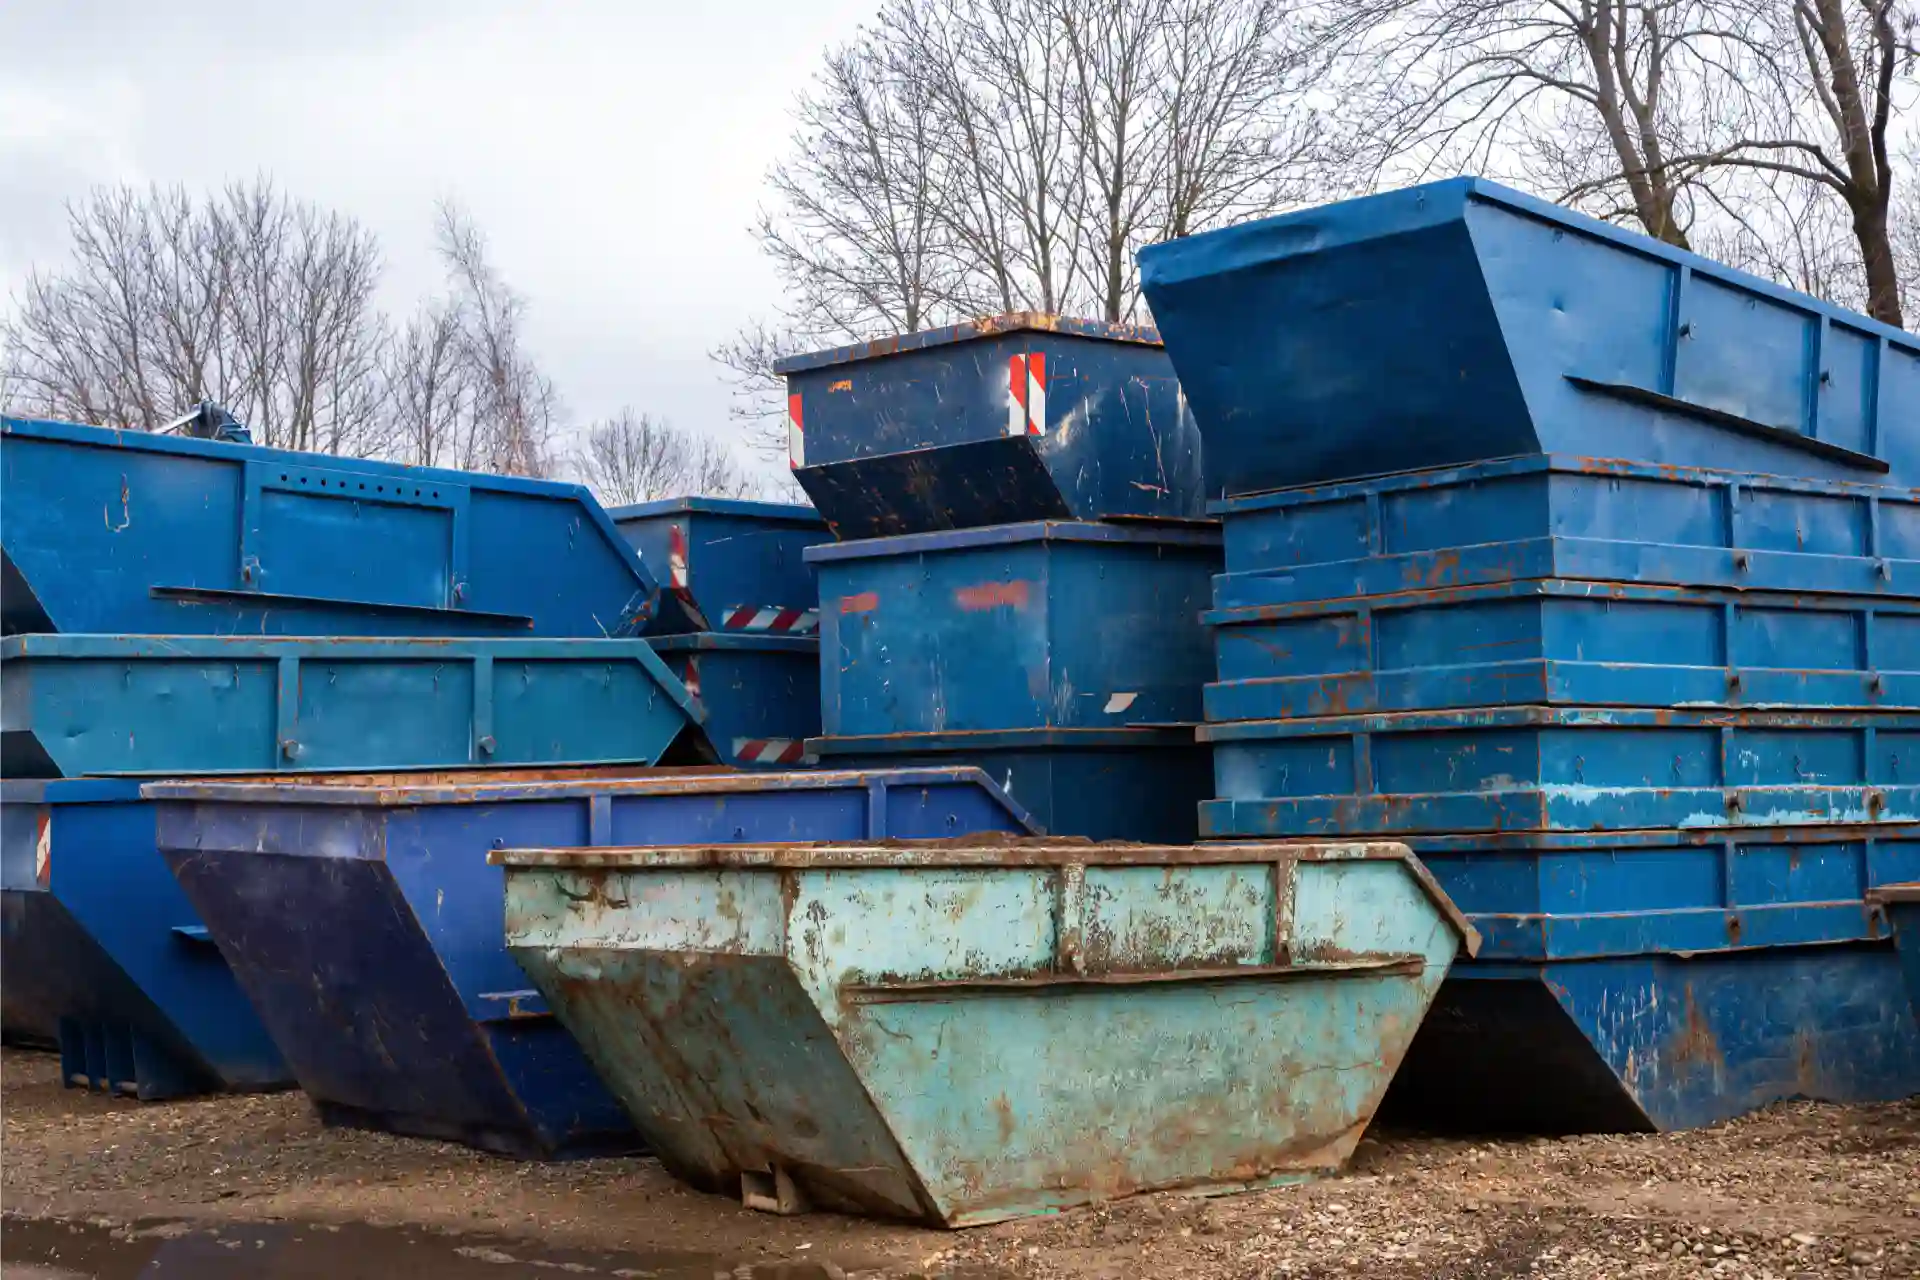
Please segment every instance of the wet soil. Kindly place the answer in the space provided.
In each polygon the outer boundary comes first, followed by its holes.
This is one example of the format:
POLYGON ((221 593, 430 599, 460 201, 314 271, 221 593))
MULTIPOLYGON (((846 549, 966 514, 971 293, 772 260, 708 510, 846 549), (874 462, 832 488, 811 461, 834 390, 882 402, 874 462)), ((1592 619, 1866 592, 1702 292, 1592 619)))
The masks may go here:
POLYGON ((955 1234, 820 1215, 777 1219, 681 1187, 646 1158, 523 1165, 444 1144, 321 1127, 299 1093, 143 1105, 62 1088, 50 1056, 8 1050, 0 1059, 4 1144, 0 1149, 0 1254, 8 1280, 202 1275, 224 1280, 216 1261, 247 1259, 239 1275, 279 1278, 409 1274, 420 1280, 578 1275, 807 1280, 851 1275, 1026 1276, 1050 1280, 1335 1280, 1453 1280, 1713 1276, 1734 1280, 1920 1277, 1920 1100, 1865 1108, 1792 1103, 1731 1124, 1685 1134, 1466 1142, 1387 1134, 1364 1142, 1350 1176, 1304 1187, 1208 1200, 1163 1196, 955 1234))

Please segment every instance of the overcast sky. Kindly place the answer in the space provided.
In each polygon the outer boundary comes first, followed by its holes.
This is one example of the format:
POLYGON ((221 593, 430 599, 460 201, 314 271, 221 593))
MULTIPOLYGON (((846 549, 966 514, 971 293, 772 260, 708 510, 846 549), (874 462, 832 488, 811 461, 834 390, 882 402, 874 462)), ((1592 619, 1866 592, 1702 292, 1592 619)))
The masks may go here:
POLYGON ((546 0, 330 0, 296 4, 257 0, 0 0, 0 297, 11 297, 30 265, 57 265, 66 250, 62 203, 101 183, 183 183, 196 190, 267 171, 290 193, 356 216, 379 236, 387 263, 385 302, 399 312, 439 283, 430 243, 435 200, 448 195, 463 203, 487 234, 498 269, 532 301, 531 342, 579 421, 631 404, 693 427, 726 431, 727 392, 704 351, 777 300, 777 284, 746 230, 763 196, 762 177, 790 137, 790 107, 829 45, 851 37, 877 0, 546 0))

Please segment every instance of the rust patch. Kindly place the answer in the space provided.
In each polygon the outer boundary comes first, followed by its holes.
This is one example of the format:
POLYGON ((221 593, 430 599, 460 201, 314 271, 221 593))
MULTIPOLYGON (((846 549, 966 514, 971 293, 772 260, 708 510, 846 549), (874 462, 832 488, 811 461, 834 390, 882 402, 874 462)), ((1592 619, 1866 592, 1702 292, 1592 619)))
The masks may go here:
POLYGON ((874 611, 878 605, 877 592, 869 591, 855 594, 842 596, 840 602, 840 612, 844 615, 864 613, 874 611))
POLYGON ((1715 1036, 1696 1003, 1691 983, 1685 989, 1684 1019, 1669 1050, 1670 1060, 1677 1067, 1701 1067, 1716 1071, 1724 1066, 1724 1056, 1715 1036))
POLYGON ((842 392, 850 392, 852 389, 852 383, 850 379, 842 379, 831 383, 827 389, 829 393, 842 392))
POLYGON ((1000 1141, 1004 1144, 1010 1141, 1016 1129, 1014 1116, 1009 1099, 1004 1092, 994 1098, 991 1105, 996 1119, 1000 1141))
POLYGON ((1025 579, 1011 582, 990 582, 955 589, 954 600, 960 609, 970 612, 977 612, 999 607, 1025 608, 1030 603, 1031 583, 1025 579))

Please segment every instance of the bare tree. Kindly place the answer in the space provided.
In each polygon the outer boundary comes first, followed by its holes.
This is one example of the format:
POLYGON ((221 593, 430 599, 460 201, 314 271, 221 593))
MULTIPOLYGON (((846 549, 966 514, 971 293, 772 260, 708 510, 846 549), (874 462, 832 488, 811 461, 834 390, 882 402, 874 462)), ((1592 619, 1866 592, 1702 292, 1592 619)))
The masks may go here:
POLYGON ((462 309, 457 300, 442 299, 423 302, 412 317, 401 326, 386 349, 382 377, 385 384, 392 445, 396 456, 420 465, 468 469, 480 468, 487 455, 472 371, 467 361, 462 309))
POLYGON ((1895 327, 1903 324, 1902 287, 1894 241, 1896 184, 1893 128, 1902 81, 1911 81, 1920 57, 1916 36, 1920 12, 1910 0, 1747 0, 1731 15, 1762 47, 1742 64, 1749 81, 1759 86, 1748 131, 1719 147, 1678 159, 1679 165, 1753 170, 1793 178, 1833 193, 1847 210, 1865 286, 1864 310, 1895 327))
POLYGON ((1382 176, 1424 177, 1462 170, 1557 186, 1554 195, 1610 218, 1632 220, 1652 236, 1687 247, 1690 186, 1698 168, 1675 163, 1675 157, 1710 151, 1723 140, 1719 129, 1744 92, 1736 70, 1748 47, 1748 34, 1736 29, 1715 0, 1356 0, 1325 5, 1317 34, 1347 102, 1344 122, 1382 176))
MULTIPOLYGON (((785 410, 772 355, 939 325, 986 312, 1034 309, 1129 321, 1141 313, 1133 253, 1151 241, 1270 211, 1299 196, 1314 138, 1313 115, 1303 107, 1286 0, 888 0, 871 30, 830 55, 813 88, 801 98, 792 155, 769 177, 775 204, 755 228, 786 286, 786 311, 778 322, 756 321, 711 354, 735 377, 738 414, 764 424, 785 410)), ((761 428, 756 441, 768 453, 784 451, 784 432, 761 428)))
POLYGON ((487 255, 485 237, 456 205, 442 204, 438 226, 439 248, 456 295, 460 321, 456 338, 460 359, 465 363, 477 419, 485 431, 476 448, 482 469, 504 474, 542 477, 553 473, 555 441, 559 431, 559 404, 556 389, 525 348, 522 333, 527 301, 500 278, 487 255))
POLYGON ((103 189, 68 209, 74 256, 64 272, 34 272, 14 314, 2 322, 13 401, 40 413, 147 430, 204 398, 218 399, 249 424, 257 441, 278 446, 350 454, 378 448, 379 357, 385 329, 372 300, 381 265, 373 236, 353 220, 287 198, 263 178, 197 203, 181 189, 103 189))
POLYGON ((733 498, 753 497, 757 487, 752 476, 739 466, 720 440, 682 430, 654 416, 624 408, 614 418, 590 425, 574 460, 575 473, 606 505, 627 505, 667 497, 692 495, 733 498))

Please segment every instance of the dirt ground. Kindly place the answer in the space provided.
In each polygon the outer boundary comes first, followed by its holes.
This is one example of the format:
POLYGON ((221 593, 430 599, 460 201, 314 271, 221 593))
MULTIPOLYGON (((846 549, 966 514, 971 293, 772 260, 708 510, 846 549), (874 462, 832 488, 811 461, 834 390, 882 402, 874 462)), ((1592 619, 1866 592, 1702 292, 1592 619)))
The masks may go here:
POLYGON ((1714 1129, 1679 1135, 1467 1142, 1388 1134, 1364 1143, 1351 1175, 1312 1186, 1209 1200, 1161 1196, 997 1227, 948 1234, 819 1215, 784 1219, 749 1213, 731 1202, 682 1189, 647 1159, 525 1166, 441 1144, 321 1128, 298 1093, 145 1105, 62 1089, 52 1057, 9 1050, 0 1061, 0 1205, 9 1215, 119 1225, 138 1221, 359 1223, 492 1233, 584 1248, 695 1251, 740 1267, 817 1261, 828 1274, 1004 1275, 1069 1280, 1334 1280, 1466 1280, 1709 1276, 1733 1279, 1920 1276, 1920 1102, 1852 1108, 1796 1103, 1714 1129))

